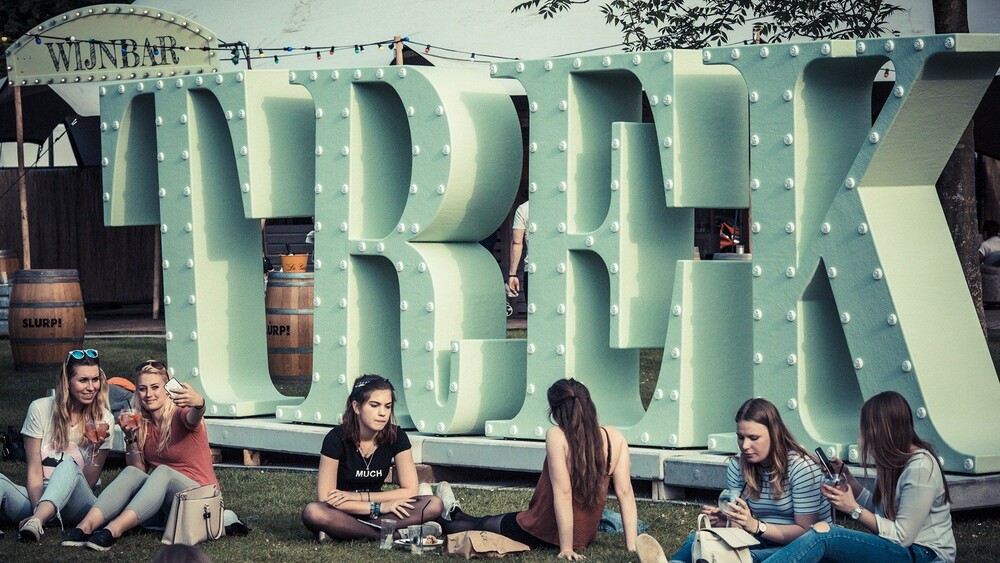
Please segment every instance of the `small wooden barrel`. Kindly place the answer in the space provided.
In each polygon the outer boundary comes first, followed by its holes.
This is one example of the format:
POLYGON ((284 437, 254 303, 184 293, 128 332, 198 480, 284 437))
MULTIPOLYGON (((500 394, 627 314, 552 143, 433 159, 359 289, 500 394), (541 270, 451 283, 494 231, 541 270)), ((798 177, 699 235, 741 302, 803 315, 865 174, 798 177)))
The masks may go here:
POLYGON ((21 268, 21 264, 19 254, 16 250, 6 249, 0 249, 0 284, 10 284, 14 273, 21 268))
POLYGON ((84 305, 77 270, 19 270, 14 274, 9 311, 9 331, 15 369, 37 370, 58 367, 64 362, 69 351, 82 348, 85 329, 84 305))
POLYGON ((301 272, 271 272, 268 277, 265 299, 268 357, 268 366, 272 380, 279 383, 296 382, 308 382, 311 378, 313 362, 313 311, 314 277, 313 273, 301 272))
POLYGON ((12 287, 10 284, 0 284, 0 336, 8 336, 8 322, 9 308, 10 294, 12 287))

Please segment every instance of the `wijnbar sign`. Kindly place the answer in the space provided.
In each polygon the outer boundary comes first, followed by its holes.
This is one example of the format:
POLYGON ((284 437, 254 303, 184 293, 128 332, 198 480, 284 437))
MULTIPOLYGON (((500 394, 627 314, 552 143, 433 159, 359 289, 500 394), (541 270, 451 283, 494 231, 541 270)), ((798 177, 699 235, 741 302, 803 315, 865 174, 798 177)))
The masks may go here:
POLYGON ((185 18, 162 10, 134 5, 107 4, 90 6, 66 13, 39 24, 11 46, 6 53, 8 64, 8 78, 11 84, 19 86, 134 79, 219 72, 218 41, 212 32, 185 18))

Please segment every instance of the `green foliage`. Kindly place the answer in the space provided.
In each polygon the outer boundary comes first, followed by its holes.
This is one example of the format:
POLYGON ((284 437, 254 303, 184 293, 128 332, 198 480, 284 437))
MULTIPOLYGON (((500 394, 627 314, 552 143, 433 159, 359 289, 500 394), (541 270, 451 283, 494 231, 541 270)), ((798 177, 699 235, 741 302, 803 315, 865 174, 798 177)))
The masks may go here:
MULTIPOLYGON (((757 38, 730 38, 730 32, 749 23, 762 42, 774 43, 791 40, 796 37, 810 39, 845 39, 897 35, 897 31, 886 28, 889 16, 904 10, 901 6, 880 0, 706 0, 699 2, 679 0, 612 0, 600 7, 607 21, 622 31, 624 48, 629 51, 672 48, 692 49, 751 41, 757 38)), ((535 10, 546 19, 591 0, 527 0, 516 5, 512 11, 535 10)))
POLYGON ((6 62, 5 51, 15 41, 24 35, 30 32, 33 27, 42 23, 53 17, 77 8, 106 3, 100 0, 7 0, 0 9, 0 42, 0 61, 4 64, 3 68, 6 69, 6 62))

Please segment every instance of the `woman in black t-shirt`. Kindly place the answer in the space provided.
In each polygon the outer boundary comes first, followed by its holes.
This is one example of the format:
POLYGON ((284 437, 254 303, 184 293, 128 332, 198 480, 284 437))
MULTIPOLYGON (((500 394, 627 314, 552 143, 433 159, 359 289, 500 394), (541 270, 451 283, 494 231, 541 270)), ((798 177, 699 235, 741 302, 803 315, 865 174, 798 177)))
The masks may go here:
POLYGON ((377 375, 365 375, 357 380, 347 402, 341 425, 334 427, 325 437, 321 452, 317 489, 317 500, 308 504, 301 515, 308 530, 318 534, 323 532, 336 539, 379 538, 380 521, 383 517, 397 519, 397 529, 434 520, 442 513, 443 505, 436 496, 417 496, 418 480, 408 437, 395 423, 393 407, 396 399, 392 385, 387 379, 377 375), (381 491, 393 461, 399 485, 398 489, 381 491))

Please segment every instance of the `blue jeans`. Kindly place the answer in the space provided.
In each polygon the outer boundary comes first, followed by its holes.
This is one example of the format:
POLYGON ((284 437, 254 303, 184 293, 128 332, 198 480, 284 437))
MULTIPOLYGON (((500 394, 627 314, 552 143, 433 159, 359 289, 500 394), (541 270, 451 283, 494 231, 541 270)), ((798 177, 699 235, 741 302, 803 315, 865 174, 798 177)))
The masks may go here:
MULTIPOLYGON (((82 520, 96 500, 94 494, 78 466, 73 461, 63 461, 55 467, 39 501, 52 503, 56 509, 57 519, 61 519, 63 524, 72 526, 82 520)), ((16 523, 30 516, 33 512, 25 487, 16 485, 5 476, 0 475, 0 520, 16 523)))
MULTIPOLYGON (((759 563, 770 558, 778 552, 784 546, 765 539, 760 539, 760 544, 749 548, 752 560, 756 563, 759 563)), ((685 563, 691 562, 692 554, 692 548, 696 534, 692 533, 688 537, 682 546, 670 559, 670 561, 682 561, 685 563)))
POLYGON ((860 561, 878 561, 882 563, 915 563, 930 562, 937 559, 936 553, 928 548, 917 545, 905 547, 871 533, 855 531, 832 525, 829 532, 809 531, 792 542, 773 557, 769 563, 800 562, 816 562, 823 561, 856 563, 860 561))

